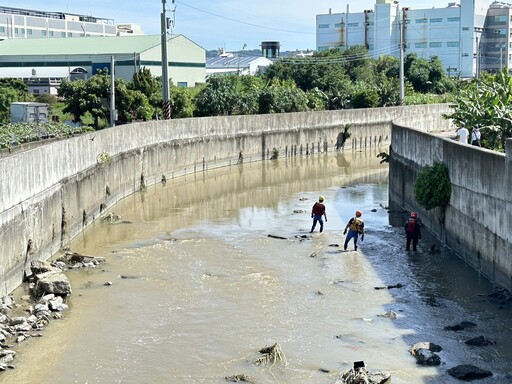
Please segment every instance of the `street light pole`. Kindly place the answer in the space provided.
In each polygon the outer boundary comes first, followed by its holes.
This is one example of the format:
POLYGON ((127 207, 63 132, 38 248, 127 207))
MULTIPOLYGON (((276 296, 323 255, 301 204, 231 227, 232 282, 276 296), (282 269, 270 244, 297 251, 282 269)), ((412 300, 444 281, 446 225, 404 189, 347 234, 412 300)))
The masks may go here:
POLYGON ((168 70, 168 64, 167 41, 167 29, 166 6, 166 0, 162 0, 162 4, 163 8, 161 15, 161 45, 162 67, 162 77, 163 99, 163 119, 171 119, 170 100, 169 77, 168 70))

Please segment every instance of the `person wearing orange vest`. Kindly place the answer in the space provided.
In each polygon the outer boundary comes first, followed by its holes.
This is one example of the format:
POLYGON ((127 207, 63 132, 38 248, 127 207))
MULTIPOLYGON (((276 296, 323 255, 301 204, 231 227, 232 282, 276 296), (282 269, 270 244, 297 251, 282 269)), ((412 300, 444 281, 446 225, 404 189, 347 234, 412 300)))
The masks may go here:
POLYGON ((310 232, 311 233, 313 232, 316 226, 317 222, 320 224, 320 232, 323 232, 323 225, 324 223, 322 217, 323 215, 325 218, 325 222, 327 222, 326 209, 324 203, 323 205, 324 200, 324 196, 320 196, 319 201, 314 204, 312 208, 311 214, 311 218, 313 218, 313 223, 310 232))
POLYGON ((353 237, 354 241, 354 249, 356 252, 358 247, 357 245, 358 237, 360 233, 362 242, 364 239, 364 222, 361 218, 362 212, 358 210, 355 214, 355 217, 351 218, 347 224, 343 233, 345 235, 348 229, 348 234, 345 239, 344 246, 344 250, 347 250, 348 244, 353 237))
POLYGON ((412 212, 409 217, 405 224, 406 240, 406 251, 410 250, 411 241, 413 247, 413 251, 416 251, 417 249, 418 240, 421 239, 421 222, 417 216, 417 212, 412 212))

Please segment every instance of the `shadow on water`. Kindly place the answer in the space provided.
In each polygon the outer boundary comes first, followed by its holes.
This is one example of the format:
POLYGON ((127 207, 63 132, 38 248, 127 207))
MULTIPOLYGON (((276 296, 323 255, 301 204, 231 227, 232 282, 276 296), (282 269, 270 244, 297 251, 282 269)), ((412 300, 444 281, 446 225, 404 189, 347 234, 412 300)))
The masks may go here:
POLYGON ((283 159, 188 175, 127 198, 111 209, 131 224, 106 225, 97 221, 72 242, 71 248, 80 253, 108 257, 103 272, 73 271, 70 277, 73 285, 72 310, 64 323, 57 323, 59 333, 45 336, 49 348, 20 352, 20 369, 0 377, 18 383, 28 383, 36 376, 41 384, 79 382, 223 383, 226 375, 247 372, 261 383, 292 382, 313 384, 334 383, 335 372, 349 368, 353 361, 365 360, 369 367, 393 370, 393 383, 456 383, 445 371, 453 365, 471 363, 497 373, 480 383, 505 382, 507 372, 512 372, 510 313, 487 300, 491 285, 449 251, 429 252, 433 241, 425 231, 417 253, 406 253, 400 214, 387 215, 387 166, 380 164, 375 152, 352 152, 283 159), (247 365, 247 354, 274 341, 282 341, 289 361, 288 369, 269 371, 247 365), (343 228, 356 210, 363 210, 367 233, 358 252, 341 252, 343 228), (406 348, 421 340, 441 344, 443 365, 437 368, 416 367, 406 348), (323 234, 308 235, 311 206, 320 193, 326 197, 328 220, 323 234), (481 334, 498 342, 494 346, 470 349, 463 341, 481 334), (472 320, 478 327, 460 332, 445 332, 444 326, 472 320), (378 318, 378 313, 397 312, 397 320, 378 318), (373 287, 399 284, 404 288, 377 290, 373 287), (135 275, 139 279, 119 280, 118 275, 135 275), (110 278, 115 283, 106 289, 102 284, 110 278), (268 234, 283 236, 285 240, 268 238, 268 234), (92 335, 83 331, 93 324, 92 335), (320 368, 326 368, 333 374, 320 373, 320 368))

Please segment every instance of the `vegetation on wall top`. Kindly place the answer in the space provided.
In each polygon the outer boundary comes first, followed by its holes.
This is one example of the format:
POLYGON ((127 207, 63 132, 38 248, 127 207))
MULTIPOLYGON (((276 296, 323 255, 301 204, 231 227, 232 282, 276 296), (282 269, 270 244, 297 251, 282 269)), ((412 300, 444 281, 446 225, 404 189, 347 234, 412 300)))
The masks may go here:
POLYGON ((457 126, 465 125, 470 131, 473 126, 480 127, 482 138, 481 142, 484 147, 494 150, 500 151, 504 151, 506 139, 512 137, 512 75, 506 69, 496 74, 491 74, 483 73, 480 79, 474 79, 461 84, 461 88, 455 97, 455 101, 452 106, 453 112, 444 116, 447 118, 452 119, 457 126))

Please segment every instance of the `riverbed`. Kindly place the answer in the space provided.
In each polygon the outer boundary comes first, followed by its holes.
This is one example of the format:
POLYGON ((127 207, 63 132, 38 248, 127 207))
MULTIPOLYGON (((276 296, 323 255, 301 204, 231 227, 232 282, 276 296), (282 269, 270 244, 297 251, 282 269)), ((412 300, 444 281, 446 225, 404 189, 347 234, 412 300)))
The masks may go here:
POLYGON ((406 213, 388 211, 387 164, 380 164, 375 152, 345 152, 239 165, 175 179, 124 199, 110 210, 123 218, 113 225, 97 220, 70 244, 71 251, 107 258, 99 268, 68 271, 74 294, 67 301, 71 308, 44 330, 44 338, 35 338, 16 346, 15 370, 0 373, 0 382, 49 384, 88 383, 226 383, 225 377, 244 374, 258 383, 334 383, 340 372, 350 368, 355 361, 364 361, 368 368, 391 371, 393 384, 428 383, 457 383, 445 370, 459 364, 473 364, 493 372, 494 376, 478 383, 512 383, 511 310, 487 299, 494 287, 424 231, 418 252, 406 252, 403 228, 389 224, 405 221, 406 213), (420 340, 441 344, 441 367, 418 367, 407 349, 420 340), (356 210, 362 210, 366 233, 358 251, 343 251, 343 229, 356 210), (311 207, 321 194, 325 197, 328 220, 323 233, 309 233, 311 207), (285 359, 269 365, 255 365, 260 349, 278 343, 285 359), (469 347, 464 341, 482 335, 497 342, 488 347, 469 347), (470 320, 478 326, 458 332, 445 331, 443 327, 470 320), (396 320, 380 316, 388 311, 397 313, 396 320), (400 284, 401 288, 375 289, 400 284))

